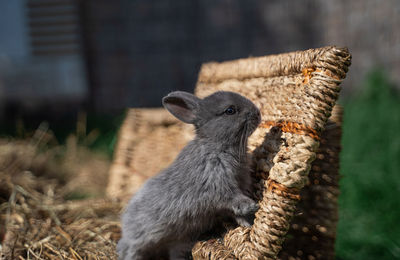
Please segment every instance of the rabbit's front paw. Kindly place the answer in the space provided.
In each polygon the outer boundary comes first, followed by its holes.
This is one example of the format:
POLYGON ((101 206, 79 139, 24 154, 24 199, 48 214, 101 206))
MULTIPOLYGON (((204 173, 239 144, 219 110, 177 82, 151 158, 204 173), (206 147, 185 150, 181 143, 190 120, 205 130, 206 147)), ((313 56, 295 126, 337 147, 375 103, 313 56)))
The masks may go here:
POLYGON ((235 215, 240 216, 245 216, 250 215, 255 213, 259 208, 258 204, 251 199, 247 197, 244 196, 240 199, 235 201, 232 208, 235 215))

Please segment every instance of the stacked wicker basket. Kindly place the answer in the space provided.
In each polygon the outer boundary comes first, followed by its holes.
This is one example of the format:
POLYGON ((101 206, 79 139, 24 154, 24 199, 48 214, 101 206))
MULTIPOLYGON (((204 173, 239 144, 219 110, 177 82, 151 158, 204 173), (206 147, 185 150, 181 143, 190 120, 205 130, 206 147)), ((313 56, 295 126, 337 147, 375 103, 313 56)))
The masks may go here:
MULTIPOLYGON (((330 121, 328 122, 340 91, 339 84, 346 74, 351 58, 347 50, 334 47, 326 47, 317 49, 263 57, 244 59, 221 63, 210 63, 203 66, 200 72, 196 93, 200 98, 219 90, 227 90, 237 92, 251 99, 260 109, 262 114, 262 122, 249 141, 249 151, 252 155, 255 181, 254 196, 259 200, 260 208, 252 228, 237 227, 228 231, 223 238, 198 242, 192 250, 194 259, 292 259, 334 259, 335 226, 337 221, 338 171, 338 153, 340 149, 340 109, 336 108, 330 121)), ((123 164, 125 151, 134 151, 131 158, 160 158, 167 153, 176 154, 192 135, 191 129, 173 120, 166 124, 151 115, 141 121, 154 122, 167 134, 172 126, 180 128, 177 135, 167 135, 166 141, 154 142, 152 135, 143 130, 145 134, 139 136, 139 130, 128 130, 129 115, 121 132, 109 187, 110 195, 124 198, 133 191, 125 187, 136 187, 146 178, 136 179, 132 177, 140 174, 138 168, 143 168, 141 162, 123 164), (154 149, 140 148, 136 142, 144 142, 143 147, 153 147, 154 149)), ((165 160, 164 167, 172 160, 172 156, 165 160)), ((150 176, 144 168, 141 173, 150 176)))

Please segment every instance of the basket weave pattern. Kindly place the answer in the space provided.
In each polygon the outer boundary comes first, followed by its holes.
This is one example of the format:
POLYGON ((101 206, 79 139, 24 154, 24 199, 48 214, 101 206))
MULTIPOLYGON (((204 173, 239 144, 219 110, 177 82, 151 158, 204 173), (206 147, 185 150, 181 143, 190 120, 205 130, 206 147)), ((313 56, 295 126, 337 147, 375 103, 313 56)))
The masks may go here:
POLYGON ((305 187, 301 190, 301 200, 297 206, 295 216, 291 222, 291 226, 278 258, 291 260, 300 259, 335 259, 335 252, 334 248, 336 233, 336 226, 338 218, 338 214, 337 201, 339 193, 339 158, 341 134, 341 119, 342 111, 340 107, 336 105, 321 137, 320 144, 317 153, 316 159, 312 164, 312 168, 309 174, 309 181, 305 187))
POLYGON ((202 68, 196 90, 197 96, 204 97, 218 90, 227 90, 237 92, 251 99, 261 110, 262 122, 249 141, 249 149, 252 154, 255 172, 254 177, 256 182, 255 197, 259 199, 260 208, 252 228, 239 227, 228 231, 223 240, 217 240, 198 242, 192 251, 195 259, 228 259, 276 259, 281 248, 300 199, 301 190, 308 181, 308 175, 318 147, 321 134, 336 102, 340 89, 339 84, 346 74, 351 58, 346 48, 327 47, 298 52, 255 58, 251 58, 221 63, 206 64, 202 68))

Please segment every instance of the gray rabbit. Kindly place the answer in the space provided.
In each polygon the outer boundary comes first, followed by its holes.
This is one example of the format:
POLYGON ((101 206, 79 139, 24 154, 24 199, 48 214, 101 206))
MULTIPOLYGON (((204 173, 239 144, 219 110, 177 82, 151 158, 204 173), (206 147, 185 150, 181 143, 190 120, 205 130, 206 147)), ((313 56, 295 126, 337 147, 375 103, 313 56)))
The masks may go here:
POLYGON ((235 219, 238 224, 244 226, 250 226, 252 217, 258 208, 257 204, 249 197, 251 181, 247 155, 247 139, 260 123, 261 118, 259 110, 250 100, 236 93, 220 91, 201 99, 189 93, 177 91, 165 96, 162 101, 165 108, 181 121, 195 125, 196 137, 181 152, 171 165, 156 176, 148 180, 138 192, 131 199, 122 218, 122 237, 117 246, 117 251, 120 259, 126 260, 147 259, 161 259, 169 256, 170 259, 184 259, 189 256, 192 247, 202 234, 213 229, 221 217, 230 216, 235 219))

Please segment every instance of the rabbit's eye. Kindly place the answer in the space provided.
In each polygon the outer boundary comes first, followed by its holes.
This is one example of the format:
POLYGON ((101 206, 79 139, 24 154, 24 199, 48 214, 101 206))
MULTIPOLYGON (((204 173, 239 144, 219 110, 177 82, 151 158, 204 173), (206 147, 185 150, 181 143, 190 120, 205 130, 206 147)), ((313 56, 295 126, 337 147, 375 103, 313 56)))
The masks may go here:
POLYGON ((225 110, 225 114, 230 115, 232 115, 236 113, 236 109, 232 106, 230 107, 229 107, 225 110))

